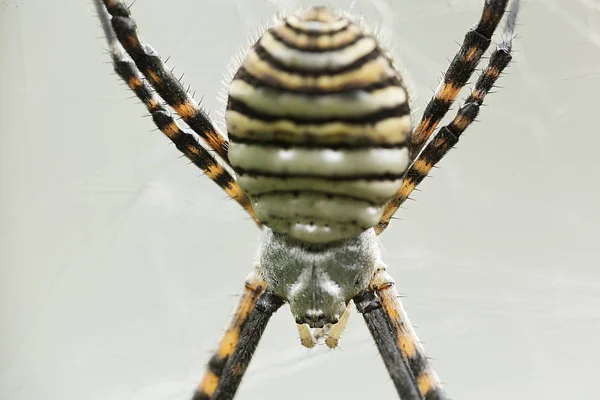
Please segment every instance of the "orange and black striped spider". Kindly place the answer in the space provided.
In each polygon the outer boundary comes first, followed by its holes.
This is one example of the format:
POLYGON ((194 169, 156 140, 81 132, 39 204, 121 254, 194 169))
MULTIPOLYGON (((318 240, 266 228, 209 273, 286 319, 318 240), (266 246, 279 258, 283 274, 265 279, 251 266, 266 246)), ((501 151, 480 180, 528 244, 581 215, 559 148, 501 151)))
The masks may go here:
POLYGON ((437 377, 429 363, 400 302, 392 278, 386 273, 377 236, 387 227, 393 214, 435 165, 457 143, 461 134, 474 121, 486 96, 511 60, 511 48, 519 2, 513 0, 503 37, 453 121, 433 134, 489 47, 493 34, 506 11, 508 0, 486 0, 480 20, 468 33, 414 130, 412 125, 408 96, 401 74, 373 34, 347 15, 316 6, 284 18, 265 32, 253 45, 230 82, 226 114, 228 138, 222 135, 150 46, 142 42, 128 8, 119 0, 95 0, 117 73, 146 106, 156 126, 193 162, 245 209, 263 231, 254 270, 247 279, 234 316, 192 399, 200 400, 233 398, 271 315, 286 301, 290 306, 304 346, 312 348, 321 337, 329 347, 336 347, 353 302, 366 322, 399 395, 403 400, 447 398, 437 377), (173 109, 191 131, 180 127, 170 114, 173 109))

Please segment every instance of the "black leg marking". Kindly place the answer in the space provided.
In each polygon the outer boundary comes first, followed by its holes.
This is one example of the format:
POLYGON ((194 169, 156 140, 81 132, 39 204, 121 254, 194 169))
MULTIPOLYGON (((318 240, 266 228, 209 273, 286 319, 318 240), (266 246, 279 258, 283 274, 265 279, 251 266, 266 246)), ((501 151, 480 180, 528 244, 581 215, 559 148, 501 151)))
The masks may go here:
POLYGON ((446 397, 440 381, 426 356, 425 351, 416 334, 411 324, 407 314, 399 298, 399 294, 396 290, 394 281, 383 268, 377 271, 370 284, 370 289, 375 293, 393 333, 398 347, 411 373, 422 398, 428 400, 444 400, 446 397))
POLYGON ((111 17, 110 21, 116 37, 132 59, 141 73, 146 77, 156 91, 199 136, 228 164, 227 154, 228 144, 226 140, 216 129, 208 116, 198 105, 187 92, 176 77, 168 70, 158 54, 148 45, 143 43, 137 31, 136 23, 131 17, 130 11, 121 1, 113 0, 103 0, 106 9, 111 17))
POLYGON ((260 225, 254 214, 250 200, 238 185, 232 174, 207 150, 199 143, 194 135, 180 127, 173 118, 170 111, 166 108, 139 71, 134 63, 124 50, 118 41, 110 22, 110 17, 100 0, 95 0, 95 4, 110 50, 115 72, 130 88, 145 105, 155 124, 193 164, 199 168, 211 179, 221 187, 231 198, 235 200, 249 213, 256 223, 260 225))
POLYGON ((481 17, 477 25, 466 34, 462 45, 452 61, 439 86, 426 108, 413 134, 411 141, 411 150, 413 155, 417 156, 441 120, 445 115, 454 101, 460 90, 467 82, 473 73, 483 55, 490 45, 492 36, 505 11, 508 0, 486 0, 481 17))
POLYGON ((402 400, 422 400, 414 378, 405 362, 400 349, 397 344, 397 341, 383 310, 381 304, 376 296, 373 292, 366 292, 353 299, 359 313, 361 313, 378 348, 380 354, 394 384, 398 394, 402 400))
POLYGON ((228 360, 225 366, 217 387, 212 397, 212 400, 231 400, 235 395, 265 329, 273 313, 279 309, 284 303, 283 299, 269 291, 265 291, 258 300, 254 309, 249 316, 241 332, 239 341, 233 353, 228 360))
POLYGON ((393 215, 421 181, 427 176, 430 171, 458 141, 459 137, 470 124, 474 121, 478 114, 485 97, 512 59, 511 53, 515 25, 519 7, 519 0, 513 0, 507 19, 502 41, 496 50, 492 54, 488 64, 479 77, 473 90, 451 123, 441 128, 432 140, 428 142, 406 173, 403 179, 402 186, 395 196, 387 205, 381 220, 375 229, 378 234, 387 228, 393 215))

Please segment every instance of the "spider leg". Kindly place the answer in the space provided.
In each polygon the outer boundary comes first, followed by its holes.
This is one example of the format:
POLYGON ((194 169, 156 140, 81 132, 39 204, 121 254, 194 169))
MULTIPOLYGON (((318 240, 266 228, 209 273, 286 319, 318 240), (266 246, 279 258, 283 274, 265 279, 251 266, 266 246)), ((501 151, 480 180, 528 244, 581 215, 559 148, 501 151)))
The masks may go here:
POLYGON ((254 214, 251 202, 248 197, 239 186, 233 176, 211 153, 198 143, 194 135, 180 128, 173 118, 170 111, 166 108, 139 71, 132 60, 126 53, 118 41, 110 23, 110 17, 100 0, 96 0, 95 3, 110 50, 115 71, 145 105, 155 124, 193 164, 200 168, 207 176, 221 187, 231 198, 235 200, 247 211, 257 224, 261 225, 254 214))
POLYGON ((410 371, 396 336, 396 331, 392 329, 383 304, 373 291, 369 290, 354 298, 354 302, 359 313, 361 313, 376 344, 380 354, 401 400, 422 400, 422 397, 413 375, 410 371))
POLYGON ((382 308, 391 326, 404 360, 407 362, 410 371, 415 380, 419 391, 422 397, 427 400, 439 400, 447 398, 439 380, 428 360, 421 344, 400 301, 400 297, 396 290, 394 281, 384 268, 380 268, 376 273, 370 285, 371 290, 373 290, 382 304, 382 308))
MULTIPOLYGON (((100 13, 101 18, 109 18, 116 37, 132 59, 137 67, 147 79, 155 90, 199 136, 227 163, 228 159, 227 154, 228 142, 217 130, 206 113, 202 110, 178 80, 167 68, 156 52, 148 45, 143 43, 137 31, 136 23, 132 18, 129 10, 121 0, 102 0, 108 15, 100 13)), ((106 22, 102 22, 104 28, 106 31, 106 22)), ((95 0, 98 8, 100 0, 95 0)))
POLYGON ((232 400, 235 394, 269 320, 273 313, 279 309, 284 303, 283 299, 271 292, 267 290, 261 296, 258 300, 255 308, 251 313, 240 335, 240 339, 238 345, 225 366, 221 379, 213 395, 213 400, 232 400))
POLYGON ((514 30, 519 7, 519 0, 514 0, 511 5, 501 43, 491 56, 488 64, 479 77, 470 95, 462 105, 453 121, 439 130, 439 131, 413 162, 403 178, 401 187, 392 200, 387 204, 380 222, 375 228, 377 234, 381 233, 388 225, 393 215, 421 181, 425 178, 430 171, 458 141, 460 136, 465 130, 476 118, 486 95, 491 89, 503 71, 511 61, 512 40, 514 36, 514 30))
POLYGON ((207 366, 207 370, 193 397, 194 400, 206 399, 210 399, 217 387, 226 365, 239 342, 241 332, 247 321, 251 312, 255 309, 257 300, 264 292, 267 284, 254 273, 247 278, 244 289, 241 295, 232 318, 222 338, 217 351, 210 359, 207 366))
POLYGON ((207 370, 201 382, 193 395, 192 400, 225 400, 233 398, 267 324, 271 316, 283 303, 282 299, 266 289, 266 283, 255 274, 251 274, 247 281, 234 315, 227 328, 217 351, 209 360, 207 370))
POLYGON ((477 25, 472 28, 465 36, 463 43, 452 61, 434 95, 426 107, 423 114, 412 135, 411 142, 411 148, 412 154, 417 155, 429 138, 454 101, 460 90, 467 82, 473 73, 481 58, 490 45, 492 36, 504 13, 507 6, 508 0, 485 0, 481 17, 477 25))

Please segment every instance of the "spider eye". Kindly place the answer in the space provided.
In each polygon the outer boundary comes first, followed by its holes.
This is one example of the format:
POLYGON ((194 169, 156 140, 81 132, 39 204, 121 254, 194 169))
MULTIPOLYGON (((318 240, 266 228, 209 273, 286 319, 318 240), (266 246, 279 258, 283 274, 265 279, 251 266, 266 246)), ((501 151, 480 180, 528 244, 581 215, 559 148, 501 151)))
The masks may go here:
POLYGON ((310 327, 319 328, 323 327, 326 323, 326 319, 322 310, 310 310, 301 318, 303 322, 309 325, 310 327))

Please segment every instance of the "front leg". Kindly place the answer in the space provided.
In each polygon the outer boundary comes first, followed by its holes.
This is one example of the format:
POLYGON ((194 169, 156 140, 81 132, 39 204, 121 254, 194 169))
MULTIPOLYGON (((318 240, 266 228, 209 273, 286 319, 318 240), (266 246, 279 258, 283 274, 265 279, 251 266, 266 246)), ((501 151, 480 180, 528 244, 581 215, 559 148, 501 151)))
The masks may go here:
MULTIPOLYGON (((131 58, 119 42, 111 23, 112 18, 101 0, 94 0, 96 8, 109 48, 114 69, 117 74, 130 88, 146 107, 155 125, 162 132, 170 139, 179 151, 185 155, 188 159, 226 192, 228 196, 238 202, 260 227, 262 225, 254 213, 251 201, 243 190, 239 186, 235 178, 224 165, 212 153, 199 143, 193 133, 178 124, 174 119, 161 98, 157 95, 131 58)), ((206 123, 207 130, 206 135, 210 135, 211 123, 207 118, 206 123)), ((113 8, 119 6, 120 2, 111 2, 113 8)), ((226 153, 220 154, 222 158, 226 153)))
MULTIPOLYGON (((228 142, 218 131, 208 116, 199 106, 179 81, 166 66, 157 53, 147 44, 142 41, 128 7, 120 0, 103 0, 104 9, 101 14, 101 18, 109 19, 115 36, 131 58, 139 70, 146 78, 159 95, 169 106, 173 108, 186 124, 204 140, 207 145, 219 155, 224 162, 228 162, 228 142)), ((108 25, 103 22, 103 26, 106 31, 108 25)), ((97 4, 101 0, 94 0, 97 4)))
MULTIPOLYGON (((428 114, 433 109, 444 109, 444 115, 456 96, 452 94, 450 102, 441 102, 444 106, 427 107, 423 118, 415 130, 412 139, 413 155, 417 157, 412 163, 403 178, 401 187, 393 198, 387 204, 380 222, 376 225, 375 229, 378 235, 387 228, 393 215, 414 190, 436 165, 458 141, 460 136, 476 118, 485 98, 511 60, 512 41, 514 37, 516 20, 519 9, 519 0, 513 0, 508 15, 501 43, 491 56, 488 64, 479 77, 473 90, 460 109, 452 122, 441 128, 431 141, 427 142, 434 129, 442 118, 442 114, 435 118, 428 114)), ((494 9, 488 13, 484 12, 480 25, 486 20, 485 15, 499 14, 493 18, 495 30, 497 23, 496 18, 502 15, 498 13, 506 7, 499 2, 491 1, 486 1, 486 8, 494 9)), ((460 54, 479 54, 473 68, 479 62, 480 50, 466 50, 462 48, 452 64, 461 59, 460 54)), ((444 80, 452 79, 451 72, 458 69, 451 67, 444 80)), ((450 90, 443 88, 441 93, 457 93, 458 88, 450 90)), ((451 84, 444 81, 440 87, 444 88, 451 84)), ((470 77, 472 71, 470 66, 467 71, 470 77)), ((436 104, 435 97, 430 104, 436 104)), ((478 33, 474 30, 468 34, 478 33)))

